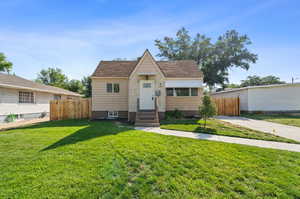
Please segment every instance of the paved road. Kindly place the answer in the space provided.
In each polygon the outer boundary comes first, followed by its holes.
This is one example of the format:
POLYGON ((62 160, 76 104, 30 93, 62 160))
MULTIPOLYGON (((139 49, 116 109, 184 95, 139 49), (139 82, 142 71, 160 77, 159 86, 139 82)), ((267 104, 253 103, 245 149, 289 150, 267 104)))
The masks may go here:
POLYGON ((167 135, 197 139, 206 140, 218 141, 222 142, 240 144, 254 146, 265 148, 269 148, 276 149, 292 151, 296 152, 300 152, 300 144, 292 144, 279 142, 267 141, 251 139, 241 138, 232 137, 226 136, 222 136, 209 134, 197 133, 181 131, 169 130, 165 129, 161 129, 158 127, 136 127, 135 129, 139 130, 143 130, 143 131, 167 135))
POLYGON ((237 125, 251 129, 268 133, 291 139, 295 140, 300 142, 300 128, 298 127, 285 125, 266 121, 261 120, 257 120, 241 117, 218 116, 217 116, 216 118, 226 122, 228 122, 232 124, 237 125))

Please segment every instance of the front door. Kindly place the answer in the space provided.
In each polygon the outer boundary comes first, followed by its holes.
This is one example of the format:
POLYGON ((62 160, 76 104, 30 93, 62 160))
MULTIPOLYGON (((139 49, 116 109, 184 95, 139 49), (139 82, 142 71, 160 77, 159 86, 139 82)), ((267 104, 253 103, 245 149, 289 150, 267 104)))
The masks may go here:
POLYGON ((141 80, 140 83, 140 109, 143 110, 154 110, 154 81, 152 80, 141 80))

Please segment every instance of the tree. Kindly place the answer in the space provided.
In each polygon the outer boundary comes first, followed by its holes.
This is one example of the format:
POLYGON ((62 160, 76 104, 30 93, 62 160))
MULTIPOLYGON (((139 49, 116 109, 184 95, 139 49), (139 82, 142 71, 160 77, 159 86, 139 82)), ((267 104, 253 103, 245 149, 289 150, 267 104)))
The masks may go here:
POLYGON ((261 77, 254 75, 252 76, 248 76, 246 80, 242 80, 241 87, 254 86, 264 85, 279 84, 284 84, 285 82, 280 80, 280 78, 275 76, 270 75, 270 76, 261 77))
POLYGON ((58 68, 47 68, 49 69, 44 69, 39 72, 41 73, 38 73, 38 76, 36 80, 37 82, 42 83, 48 85, 54 86, 67 89, 68 87, 68 79, 66 75, 62 73, 62 70, 58 68))
POLYGON ((209 118, 214 116, 215 114, 216 116, 216 108, 210 97, 208 95, 204 95, 202 99, 202 104, 199 108, 199 112, 200 116, 204 119, 204 128, 206 128, 207 119, 209 119, 209 118))
POLYGON ((83 93, 85 97, 91 97, 92 93, 91 78, 89 77, 83 77, 83 79, 81 81, 83 86, 83 90, 82 95, 83 93))
POLYGON ((72 80, 67 83, 67 89, 73 92, 82 93, 83 91, 83 86, 81 81, 77 80, 73 80, 75 79, 72 80))
POLYGON ((11 71, 13 64, 10 62, 6 60, 6 56, 2 53, 0 53, 0 71, 7 72, 9 73, 11 71))
POLYGON ((251 44, 251 42, 247 35, 239 35, 238 31, 232 30, 228 31, 223 35, 220 36, 215 43, 212 43, 210 38, 198 33, 193 40, 185 28, 181 28, 177 33, 175 38, 169 37, 164 37, 163 41, 159 40, 155 40, 155 44, 158 48, 160 52, 157 56, 169 59, 170 60, 176 60, 191 59, 196 61, 204 75, 204 82, 211 87, 217 84, 222 85, 226 82, 228 82, 228 70, 232 67, 238 67, 247 70, 249 69, 251 63, 255 63, 257 59, 257 55, 250 52, 246 47, 251 44))

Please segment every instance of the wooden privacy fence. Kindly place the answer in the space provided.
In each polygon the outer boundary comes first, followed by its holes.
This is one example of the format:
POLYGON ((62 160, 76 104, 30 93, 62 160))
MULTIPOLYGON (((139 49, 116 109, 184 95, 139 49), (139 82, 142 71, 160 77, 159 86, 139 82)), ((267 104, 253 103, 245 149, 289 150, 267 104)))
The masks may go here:
POLYGON ((217 115, 235 116, 239 116, 240 114, 240 101, 239 97, 235 97, 237 98, 213 98, 214 103, 215 102, 217 110, 217 115))
POLYGON ((89 98, 85 99, 79 99, 73 100, 75 99, 57 100, 51 100, 50 103, 50 120, 54 120, 73 119, 77 119, 90 118, 91 114, 91 100, 92 99, 89 98))

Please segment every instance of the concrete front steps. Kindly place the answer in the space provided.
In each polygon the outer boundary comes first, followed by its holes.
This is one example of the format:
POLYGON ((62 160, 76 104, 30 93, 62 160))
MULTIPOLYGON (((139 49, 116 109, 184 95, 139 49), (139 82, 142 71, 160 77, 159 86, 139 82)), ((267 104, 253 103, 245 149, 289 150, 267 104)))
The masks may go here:
POLYGON ((160 125, 158 115, 156 111, 155 110, 151 111, 153 110, 141 110, 137 112, 135 123, 135 126, 148 127, 159 127, 160 125))

